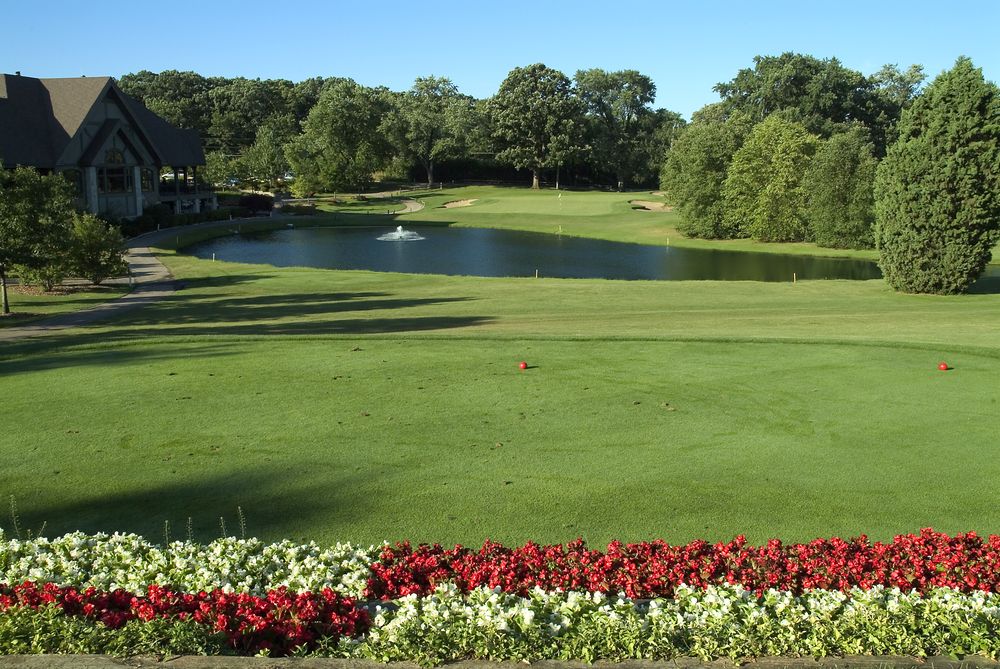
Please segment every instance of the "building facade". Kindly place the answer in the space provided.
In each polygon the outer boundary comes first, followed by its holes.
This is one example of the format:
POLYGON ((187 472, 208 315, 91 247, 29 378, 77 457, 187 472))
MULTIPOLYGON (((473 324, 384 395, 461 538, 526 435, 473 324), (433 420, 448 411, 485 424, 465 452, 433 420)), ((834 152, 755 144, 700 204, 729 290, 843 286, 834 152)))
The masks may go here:
POLYGON ((79 208, 110 217, 130 218, 140 215, 146 208, 161 203, 169 205, 178 213, 185 210, 198 211, 216 206, 215 194, 198 183, 197 169, 206 162, 197 131, 176 128, 121 91, 111 77, 38 79, 19 75, 0 74, 0 163, 3 167, 30 166, 46 173, 62 173, 76 186, 79 208), (168 168, 169 178, 160 178, 164 168, 168 168))

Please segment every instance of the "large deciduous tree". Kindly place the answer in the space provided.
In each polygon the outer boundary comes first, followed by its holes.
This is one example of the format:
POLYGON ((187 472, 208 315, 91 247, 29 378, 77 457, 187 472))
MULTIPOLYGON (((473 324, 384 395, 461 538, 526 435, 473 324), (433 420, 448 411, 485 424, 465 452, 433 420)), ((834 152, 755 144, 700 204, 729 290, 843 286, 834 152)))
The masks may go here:
POLYGON ((795 110, 798 121, 817 135, 827 131, 829 123, 839 123, 864 117, 868 111, 866 103, 873 90, 871 82, 859 72, 845 68, 836 58, 823 60, 807 55, 787 52, 777 56, 755 56, 754 67, 741 69, 731 81, 717 84, 714 88, 719 94, 727 111, 738 109, 750 115, 756 123, 779 111, 795 110))
POLYGON ((670 202, 675 205, 682 218, 677 227, 686 235, 705 238, 731 238, 739 235, 739 228, 727 227, 722 193, 728 169, 734 155, 742 144, 750 129, 749 118, 738 112, 727 118, 715 113, 719 107, 713 107, 696 114, 692 123, 682 130, 671 146, 661 174, 661 186, 670 202))
POLYGON ((801 241, 806 237, 805 203, 806 194, 802 184, 802 176, 818 146, 819 139, 807 131, 804 126, 784 119, 778 115, 772 115, 754 127, 746 141, 734 156, 729 168, 723 190, 727 228, 739 230, 758 241, 776 242, 801 241))
POLYGON ((802 179, 808 199, 806 211, 810 240, 821 246, 837 248, 873 248, 874 200, 873 187, 877 163, 865 128, 854 127, 850 131, 835 135, 821 144, 802 179))
POLYGON ((583 139, 583 125, 582 104, 573 92, 570 80, 563 73, 540 64, 516 68, 509 73, 488 106, 498 160, 511 164, 518 169, 527 169, 532 171, 532 188, 538 189, 541 170, 556 167, 579 153, 583 139))
POLYGON ((286 146, 286 156, 296 176, 292 191, 300 196, 324 190, 340 191, 363 188, 371 183, 373 173, 388 161, 389 146, 379 128, 388 107, 385 91, 366 88, 351 80, 339 80, 327 86, 303 123, 302 132, 286 146))
POLYGON ((41 270, 55 262, 61 262, 69 246, 74 211, 72 185, 60 175, 41 176, 35 169, 20 167, 10 171, 0 167, 0 289, 3 315, 10 313, 7 289, 8 274, 14 265, 30 272, 41 270))
POLYGON ((293 84, 285 80, 266 80, 238 78, 213 89, 209 95, 212 107, 209 135, 214 145, 232 154, 252 145, 256 138, 258 130, 271 118, 289 114, 290 103, 294 90, 293 84))
POLYGON ((598 164, 611 170, 615 175, 618 190, 623 189, 627 181, 631 179, 647 160, 644 150, 649 149, 649 142, 643 141, 655 132, 655 126, 647 121, 656 116, 651 107, 657 90, 651 79, 635 70, 611 72, 596 68, 578 71, 575 76, 576 92, 585 105, 588 116, 593 122, 593 155, 598 164))
POLYGON ((194 72, 185 72, 169 70, 158 73, 143 70, 139 72, 127 74, 117 80, 119 87, 126 93, 142 101, 146 107, 178 127, 198 130, 204 137, 208 132, 211 124, 212 110, 210 92, 225 80, 219 79, 210 79, 194 72))
POLYGON ((783 113, 787 119, 801 123, 812 133, 825 138, 843 130, 843 125, 858 122, 868 127, 878 155, 883 155, 890 129, 898 118, 899 108, 889 104, 876 82, 857 71, 844 67, 836 58, 820 59, 807 55, 787 52, 777 56, 755 56, 753 68, 741 69, 731 81, 717 84, 714 89, 720 94, 725 111, 739 110, 749 115, 756 123, 775 113, 783 113))
POLYGON ((900 136, 878 168, 876 182, 876 217, 875 238, 880 254, 879 264, 888 285, 903 292, 950 294, 963 292, 976 280, 990 260, 992 247, 1000 238, 1000 91, 994 83, 988 82, 968 58, 961 57, 952 69, 940 74, 903 114, 899 129, 900 136))
POLYGON ((289 164, 285 154, 285 146, 295 134, 296 126, 293 116, 289 115, 276 115, 269 118, 257 129, 255 141, 243 154, 239 159, 244 172, 249 181, 260 187, 274 188, 289 170, 289 164))
POLYGON ((449 79, 430 76, 416 79, 412 88, 405 93, 395 96, 393 109, 387 114, 383 122, 383 130, 399 156, 412 163, 417 163, 424 169, 428 185, 434 184, 434 166, 440 160, 462 157, 466 150, 466 140, 469 135, 467 126, 474 100, 459 93, 457 88, 449 79))

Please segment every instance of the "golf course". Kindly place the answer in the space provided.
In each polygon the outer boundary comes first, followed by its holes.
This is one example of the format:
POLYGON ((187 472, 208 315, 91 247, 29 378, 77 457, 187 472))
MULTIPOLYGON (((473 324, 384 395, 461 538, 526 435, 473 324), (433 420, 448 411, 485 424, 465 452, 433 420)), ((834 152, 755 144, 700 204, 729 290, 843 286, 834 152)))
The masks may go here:
MULTIPOLYGON (((106 320, 39 337, 0 343, 4 430, 0 458, 0 490, 13 499, 21 528, 50 536, 71 530, 138 532, 150 537, 209 539, 239 531, 238 508, 246 518, 246 533, 268 540, 479 543, 488 538, 509 543, 664 539, 673 542, 746 536, 754 542, 865 534, 880 539, 930 526, 943 532, 999 532, 997 435, 1000 431, 1000 295, 995 285, 961 297, 895 293, 881 281, 619 281, 595 279, 500 278, 273 267, 197 259, 183 252, 188 243, 231 231, 225 227, 173 229, 155 240, 160 258, 179 284, 176 293, 106 320)), ((806 243, 776 244, 685 239, 676 229, 676 213, 633 205, 659 197, 649 193, 564 192, 469 186, 407 195, 425 206, 400 216, 329 210, 316 216, 246 222, 243 229, 313 226, 489 227, 647 244, 874 259, 874 252, 826 250, 806 243)), ((14 311, 42 314, 87 306, 117 292, 11 297, 14 311)), ((391 197, 383 210, 399 210, 391 197)))

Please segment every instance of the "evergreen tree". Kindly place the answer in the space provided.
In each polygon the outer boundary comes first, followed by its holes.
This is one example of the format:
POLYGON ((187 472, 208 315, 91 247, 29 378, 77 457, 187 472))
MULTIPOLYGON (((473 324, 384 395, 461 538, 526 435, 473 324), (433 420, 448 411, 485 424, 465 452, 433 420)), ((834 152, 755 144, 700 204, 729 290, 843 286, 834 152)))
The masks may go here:
POLYGON ((950 294, 963 292, 976 280, 990 260, 992 248, 1000 236, 1000 89, 983 78, 982 72, 963 56, 954 67, 938 76, 903 114, 899 129, 900 136, 878 168, 875 190, 876 206, 875 240, 880 253, 879 264, 889 286, 904 292, 950 294))
POLYGON ((803 178, 803 183, 808 199, 806 210, 810 239, 821 246, 836 248, 873 248, 874 201, 873 186, 877 164, 867 132, 863 127, 856 127, 847 132, 835 135, 821 144, 803 178))

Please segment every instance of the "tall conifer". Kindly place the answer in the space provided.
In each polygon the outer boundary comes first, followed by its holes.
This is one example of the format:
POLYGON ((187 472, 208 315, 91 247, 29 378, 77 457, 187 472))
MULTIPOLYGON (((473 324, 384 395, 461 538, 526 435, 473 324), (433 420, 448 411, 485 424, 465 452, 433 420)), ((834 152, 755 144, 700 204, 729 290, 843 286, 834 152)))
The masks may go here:
POLYGON ((899 140, 891 146, 876 175, 876 245, 880 252, 879 264, 889 285, 903 292, 950 294, 963 292, 975 281, 990 260, 992 247, 1000 237, 1000 89, 983 78, 982 72, 963 56, 954 67, 938 76, 902 116, 899 140))

